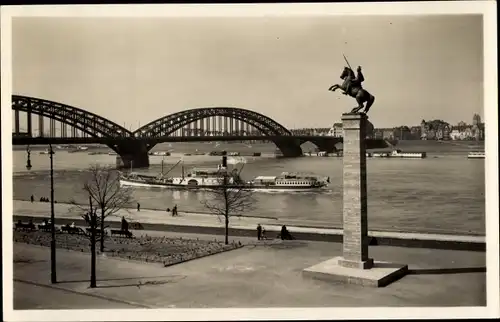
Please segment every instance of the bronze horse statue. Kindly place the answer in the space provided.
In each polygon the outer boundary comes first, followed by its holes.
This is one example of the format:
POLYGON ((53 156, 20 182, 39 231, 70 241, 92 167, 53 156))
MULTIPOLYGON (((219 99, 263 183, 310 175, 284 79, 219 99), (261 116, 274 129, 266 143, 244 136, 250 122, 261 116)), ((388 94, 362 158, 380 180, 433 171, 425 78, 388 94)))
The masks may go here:
POLYGON ((330 91, 334 91, 339 88, 343 90, 343 95, 348 95, 355 98, 359 106, 353 108, 350 113, 356 113, 364 108, 364 113, 368 113, 369 109, 373 104, 375 100, 375 97, 362 87, 362 82, 364 81, 364 77, 361 71, 360 65, 357 70, 357 78, 351 68, 345 67, 340 77, 343 81, 342 85, 336 84, 329 88, 330 91), (364 103, 367 103, 365 108, 364 103))

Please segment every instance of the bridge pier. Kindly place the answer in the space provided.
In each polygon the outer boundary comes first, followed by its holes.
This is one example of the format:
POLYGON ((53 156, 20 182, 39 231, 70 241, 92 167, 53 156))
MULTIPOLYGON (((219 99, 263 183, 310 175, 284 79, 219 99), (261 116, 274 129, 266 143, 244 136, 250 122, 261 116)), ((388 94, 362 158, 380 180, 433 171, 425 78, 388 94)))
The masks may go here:
POLYGON ((138 140, 134 140, 129 142, 124 143, 120 143, 114 146, 114 150, 117 152, 116 163, 116 169, 125 168, 145 168, 149 167, 149 158, 147 145, 145 143, 138 140))
POLYGON ((319 137, 317 138, 309 141, 318 147, 319 151, 323 151, 327 153, 334 153, 338 151, 338 150, 335 145, 341 141, 342 140, 338 140, 332 139, 328 137, 319 137))
POLYGON ((279 139, 273 140, 273 141, 281 152, 283 156, 284 157, 298 157, 303 155, 301 144, 300 140, 292 137, 285 137, 279 139))

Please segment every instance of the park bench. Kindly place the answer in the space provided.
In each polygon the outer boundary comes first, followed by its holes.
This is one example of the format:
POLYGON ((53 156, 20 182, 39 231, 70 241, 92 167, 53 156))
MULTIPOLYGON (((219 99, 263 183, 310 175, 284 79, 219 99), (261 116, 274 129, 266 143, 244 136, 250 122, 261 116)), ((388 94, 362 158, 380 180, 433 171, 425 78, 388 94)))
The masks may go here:
POLYGON ((279 233, 276 238, 278 239, 289 240, 294 240, 297 238, 293 237, 290 233, 285 234, 285 237, 284 235, 282 239, 281 233, 279 233))
POLYGON ((143 230, 144 228, 141 223, 137 222, 133 222, 129 224, 131 229, 138 230, 143 230))
POLYGON ((128 231, 120 230, 111 230, 111 236, 118 235, 123 237, 124 236, 130 238, 134 237, 133 236, 132 232, 128 231))
MULTIPOLYGON (((100 229, 96 229, 96 235, 100 235, 102 234, 102 230, 100 229)), ((86 229, 87 234, 91 234, 91 229, 92 228, 88 227, 86 229)), ((106 230, 104 230, 104 236, 108 235, 107 234, 106 230)))
POLYGON ((15 230, 28 231, 35 231, 36 229, 35 225, 32 223, 24 223, 20 222, 22 223, 16 223, 15 226, 15 230))
POLYGON ((275 239, 267 235, 261 235, 261 240, 272 240, 275 239))
POLYGON ((48 232, 51 231, 51 225, 39 224, 38 227, 39 230, 44 232, 48 232))
POLYGON ((63 226, 61 228, 62 232, 66 232, 70 234, 81 234, 85 232, 79 227, 63 226))

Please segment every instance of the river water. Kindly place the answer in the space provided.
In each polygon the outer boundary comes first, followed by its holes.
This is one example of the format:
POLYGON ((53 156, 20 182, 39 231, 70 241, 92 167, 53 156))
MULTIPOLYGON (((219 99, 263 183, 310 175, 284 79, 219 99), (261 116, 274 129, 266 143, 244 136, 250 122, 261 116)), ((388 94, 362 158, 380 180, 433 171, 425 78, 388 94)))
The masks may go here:
MULTIPOLYGON (((467 152, 471 147, 449 145, 445 148, 431 149, 426 159, 368 159, 367 165, 368 189, 368 215, 370 229, 395 229, 403 231, 485 234, 485 197, 484 160, 467 160, 467 152)), ((267 155, 262 157, 248 157, 242 173, 243 179, 250 179, 258 175, 277 175, 284 171, 310 172, 331 178, 330 190, 322 193, 256 193, 257 206, 249 215, 278 218, 282 220, 293 219, 316 225, 342 226, 342 158, 305 157, 290 159, 277 159, 267 155)), ((116 156, 106 155, 90 155, 86 152, 70 153, 57 149, 54 160, 55 199, 59 202, 67 202, 73 199, 84 204, 87 200, 82 188, 87 175, 86 170, 90 164, 114 165, 116 156)), ((32 170, 26 171, 26 152, 17 149, 13 154, 14 185, 13 189, 14 199, 29 199, 32 193, 37 200, 42 196, 50 197, 49 157, 36 151, 31 152, 32 170)), ((181 211, 206 212, 201 202, 211 195, 207 192, 177 191, 155 188, 134 188, 134 198, 141 203, 142 208, 162 209, 171 208, 175 203, 181 211)), ((216 166, 220 161, 220 157, 204 156, 182 156, 185 151, 193 152, 194 148, 208 152, 215 149, 213 144, 173 144, 172 157, 150 156, 151 168, 135 170, 141 173, 158 174, 161 170, 161 163, 163 158, 165 171, 169 169, 182 157, 186 168, 201 166, 216 166)), ((236 143, 223 146, 227 151, 257 151, 272 152, 275 147, 269 144, 256 144, 251 147, 236 143)), ((181 175, 180 166, 171 171, 170 175, 181 175)), ((419 146, 417 150, 426 151, 426 146, 419 146)), ((416 150, 406 147, 405 151, 416 150)), ((170 145, 162 150, 172 149, 170 145)))

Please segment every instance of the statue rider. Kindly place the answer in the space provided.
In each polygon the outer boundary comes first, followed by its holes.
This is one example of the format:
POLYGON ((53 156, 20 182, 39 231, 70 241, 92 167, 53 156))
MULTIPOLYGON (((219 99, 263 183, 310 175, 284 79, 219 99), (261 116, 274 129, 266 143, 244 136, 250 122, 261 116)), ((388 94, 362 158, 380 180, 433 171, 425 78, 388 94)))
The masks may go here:
POLYGON ((361 70, 361 66, 358 66, 357 71, 357 76, 354 76, 354 72, 350 69, 349 70, 351 71, 350 75, 346 77, 345 82, 345 90, 344 95, 349 95, 355 98, 359 105, 356 109, 355 107, 352 112, 356 112, 360 109, 364 107, 364 103, 363 99, 365 93, 361 83, 365 80, 361 70))
POLYGON ((350 113, 357 113, 364 108, 366 114, 375 101, 375 97, 363 88, 362 84, 365 80, 364 76, 361 70, 361 66, 358 66, 357 71, 357 76, 354 72, 350 67, 344 67, 344 68, 340 77, 343 81, 341 85, 337 84, 332 85, 329 89, 331 91, 335 91, 339 88, 343 90, 342 94, 350 96, 356 99, 358 105, 352 109, 350 113), (366 107, 363 105, 366 101, 366 107))
POLYGON ((353 97, 357 97, 361 92, 362 86, 362 82, 365 80, 361 70, 361 66, 358 66, 357 71, 357 76, 354 76, 354 72, 352 72, 350 76, 347 77, 348 83, 347 81, 346 88, 344 94, 347 95, 351 93, 353 97))

